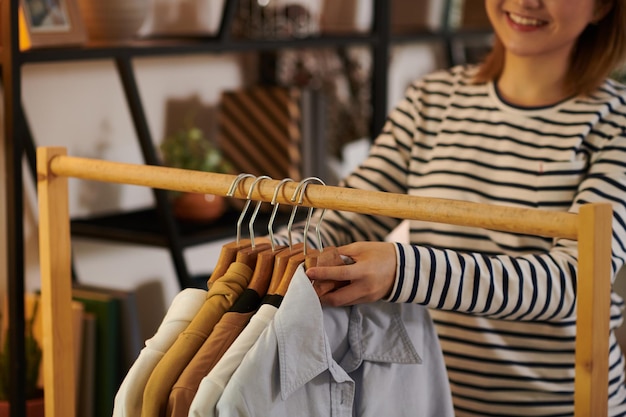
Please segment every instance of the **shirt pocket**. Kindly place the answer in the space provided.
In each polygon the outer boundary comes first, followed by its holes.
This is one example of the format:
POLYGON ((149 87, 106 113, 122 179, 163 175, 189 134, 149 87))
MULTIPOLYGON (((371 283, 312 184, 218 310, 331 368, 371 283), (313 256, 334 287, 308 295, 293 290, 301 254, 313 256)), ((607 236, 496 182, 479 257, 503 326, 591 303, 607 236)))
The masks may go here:
POLYGON ((584 177, 587 171, 587 165, 586 161, 567 161, 565 162, 540 162, 537 166, 537 171, 535 179, 535 188, 537 207, 543 209, 559 211, 564 211, 568 210, 572 203, 580 184, 584 177))

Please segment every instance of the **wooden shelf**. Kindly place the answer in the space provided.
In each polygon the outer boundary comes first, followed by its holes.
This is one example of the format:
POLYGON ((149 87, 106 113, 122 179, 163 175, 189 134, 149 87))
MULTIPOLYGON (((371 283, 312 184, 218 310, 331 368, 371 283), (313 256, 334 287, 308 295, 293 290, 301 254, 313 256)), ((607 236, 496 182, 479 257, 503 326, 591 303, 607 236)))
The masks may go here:
MULTIPOLYGON (((453 40, 489 35, 487 31, 422 31, 406 34, 393 34, 390 27, 390 2, 382 0, 373 1, 373 24, 371 30, 365 33, 311 36, 291 39, 233 39, 230 34, 238 2, 234 0, 226 2, 219 30, 215 36, 195 38, 162 38, 140 39, 116 43, 91 43, 78 47, 47 47, 20 51, 18 45, 18 8, 21 0, 8 0, 3 2, 2 67, 4 94, 4 114, 5 152, 8 230, 8 290, 11 352, 16 352, 10 374, 15 387, 10 397, 12 416, 24 415, 25 411, 24 375, 20 373, 25 363, 23 335, 24 326, 23 305, 24 278, 22 161, 25 152, 31 169, 35 175, 35 144, 23 111, 21 99, 22 66, 28 64, 96 60, 114 60, 120 78, 144 159, 146 164, 160 164, 141 101, 132 61, 137 58, 150 57, 274 51, 292 48, 341 48, 353 46, 364 46, 370 48, 372 55, 372 86, 371 90, 372 112, 371 130, 373 138, 380 130, 386 120, 387 102, 388 63, 391 48, 395 43, 418 42, 442 42, 447 50, 447 56, 451 58, 450 45, 453 40)), ((239 213, 228 212, 222 220, 211 225, 188 224, 174 219, 164 190, 155 190, 155 208, 73 220, 70 227, 74 236, 156 246, 169 249, 181 287, 199 282, 198 276, 190 276, 182 252, 182 248, 236 236, 235 226, 239 213)), ((257 222, 259 228, 267 225, 267 220, 260 216, 257 222)), ((276 227, 288 221, 281 213, 281 219, 276 221, 276 227)), ((446 1, 448 11, 450 0, 446 1)))
MULTIPOLYGON (((95 217, 73 219, 71 223, 71 232, 73 236, 78 237, 100 239, 167 248, 170 246, 166 234, 162 229, 156 209, 146 207, 146 209, 117 213, 95 217)), ((240 214, 235 210, 229 210, 219 219, 210 223, 204 223, 176 220, 176 224, 180 235, 180 242, 181 248, 187 248, 217 240, 236 238, 236 224, 240 214)), ((254 229, 257 236, 266 235, 269 218, 269 213, 260 212, 257 217, 254 229)), ((290 213, 278 212, 275 222, 275 229, 288 223, 290 213)), ((241 238, 248 238, 247 217, 241 233, 241 238)), ((299 220, 305 218, 300 209, 295 217, 299 220)))
MULTIPOLYGON (((73 47, 57 47, 35 48, 21 52, 16 58, 22 63, 37 63, 82 60, 89 60, 143 57, 172 56, 238 52, 253 52, 279 50, 293 48, 334 48, 365 45, 377 45, 380 41, 378 36, 368 33, 342 35, 325 35, 294 39, 220 39, 216 37, 174 38, 163 38, 141 39, 119 42, 93 42, 83 46, 73 47)), ((492 34, 491 30, 472 30, 450 31, 421 31, 410 33, 395 34, 391 36, 391 43, 422 42, 440 42, 451 39, 484 38, 492 34)))

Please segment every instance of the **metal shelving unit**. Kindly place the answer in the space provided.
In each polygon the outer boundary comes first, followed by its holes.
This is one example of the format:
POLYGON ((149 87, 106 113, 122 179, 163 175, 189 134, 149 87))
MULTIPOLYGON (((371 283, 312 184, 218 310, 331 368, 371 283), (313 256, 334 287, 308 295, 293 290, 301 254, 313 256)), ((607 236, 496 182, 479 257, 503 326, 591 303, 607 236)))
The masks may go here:
MULTIPOLYGON (((340 48, 354 46, 365 46, 370 48, 372 55, 372 107, 371 130, 373 138, 381 129, 386 117, 387 102, 388 58, 392 44, 412 41, 443 42, 448 58, 452 59, 451 46, 453 38, 463 36, 485 36, 485 32, 473 33, 451 32, 444 27, 440 32, 424 32, 392 36, 390 20, 390 1, 374 0, 373 23, 370 33, 335 36, 316 36, 295 39, 243 40, 230 38, 230 30, 236 13, 237 1, 226 1, 220 28, 215 37, 198 38, 138 40, 115 44, 89 44, 79 47, 60 47, 35 49, 20 51, 18 43, 18 8, 21 0, 2 1, 2 78, 4 91, 5 179, 7 194, 7 258, 10 341, 11 417, 25 416, 24 367, 24 239, 23 232, 22 161, 25 154, 34 180, 35 172, 35 144, 23 111, 21 100, 21 69, 24 64, 50 62, 96 60, 105 59, 114 61, 121 81, 145 163, 151 165, 160 165, 143 108, 132 63, 135 58, 162 56, 178 56, 194 54, 218 54, 224 52, 269 52, 289 48, 340 48)), ((213 225, 203 228, 196 225, 191 227, 174 219, 165 191, 154 189, 155 205, 153 209, 86 219, 73 219, 72 234, 78 236, 128 242, 168 248, 181 286, 196 286, 197 282, 189 275, 183 255, 184 248, 232 236, 233 228, 213 225)), ((235 221, 237 213, 228 213, 224 224, 232 225, 235 221)))

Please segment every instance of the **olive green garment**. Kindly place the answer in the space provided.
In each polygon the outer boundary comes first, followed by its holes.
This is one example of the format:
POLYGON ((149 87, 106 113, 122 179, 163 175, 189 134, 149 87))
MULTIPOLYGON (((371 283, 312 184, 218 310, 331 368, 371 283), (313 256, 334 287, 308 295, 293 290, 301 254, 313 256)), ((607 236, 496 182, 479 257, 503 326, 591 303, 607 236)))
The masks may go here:
POLYGON ((211 332, 224 313, 230 309, 239 296, 247 286, 252 274, 252 269, 243 263, 233 262, 225 274, 214 282, 207 293, 207 297, 202 307, 183 332, 179 335, 174 343, 167 351, 155 367, 150 376, 143 393, 143 405, 141 417, 163 417, 166 412, 170 391, 180 375, 211 332))

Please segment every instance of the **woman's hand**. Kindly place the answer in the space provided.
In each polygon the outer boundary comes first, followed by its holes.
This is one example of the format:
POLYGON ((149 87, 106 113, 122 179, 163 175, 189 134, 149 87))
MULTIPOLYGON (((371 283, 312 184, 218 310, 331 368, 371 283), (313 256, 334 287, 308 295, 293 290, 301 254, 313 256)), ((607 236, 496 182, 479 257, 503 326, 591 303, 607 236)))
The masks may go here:
POLYGON ((377 301, 388 296, 392 289, 396 273, 396 255, 393 243, 383 242, 358 242, 338 248, 339 253, 352 259, 354 263, 348 265, 312 267, 306 270, 307 275, 312 281, 323 305, 342 306, 377 301))

